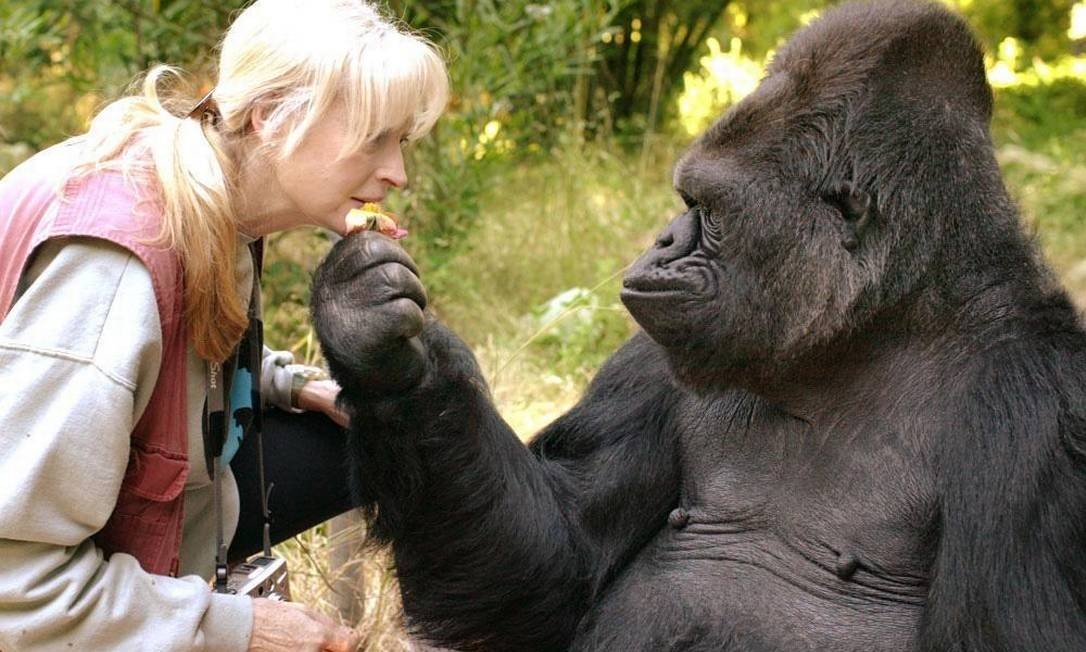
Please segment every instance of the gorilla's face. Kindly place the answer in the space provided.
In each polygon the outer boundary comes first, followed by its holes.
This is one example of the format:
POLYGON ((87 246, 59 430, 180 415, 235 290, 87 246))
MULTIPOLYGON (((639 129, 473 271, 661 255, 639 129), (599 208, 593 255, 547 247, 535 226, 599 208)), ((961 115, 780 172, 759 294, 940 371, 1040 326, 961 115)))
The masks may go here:
POLYGON ((646 332, 667 349, 680 376, 694 385, 734 380, 737 374, 770 374, 862 319, 861 298, 865 290, 879 286, 886 262, 875 193, 862 188, 850 170, 836 170, 832 161, 836 146, 830 135, 844 129, 845 111, 811 120, 811 98, 802 92, 803 78, 778 70, 697 141, 675 167, 674 186, 689 208, 666 228, 654 247, 635 263, 624 279, 623 302, 646 332))
POLYGON ((745 378, 776 379, 800 361, 830 359, 834 342, 848 342, 859 331, 907 315, 919 296, 968 271, 968 258, 984 248, 974 219, 993 212, 989 198, 1003 195, 988 133, 992 104, 981 52, 963 24, 949 27, 932 5, 884 3, 882 14, 866 2, 840 7, 795 35, 774 59, 758 89, 734 107, 694 143, 675 168, 674 186, 689 208, 666 228, 654 247, 635 263, 624 280, 623 301, 644 330, 668 351, 676 372, 691 385, 732 384, 745 378), (869 38, 854 39, 855 24, 867 24, 869 38), (961 33, 949 39, 948 28, 961 33))

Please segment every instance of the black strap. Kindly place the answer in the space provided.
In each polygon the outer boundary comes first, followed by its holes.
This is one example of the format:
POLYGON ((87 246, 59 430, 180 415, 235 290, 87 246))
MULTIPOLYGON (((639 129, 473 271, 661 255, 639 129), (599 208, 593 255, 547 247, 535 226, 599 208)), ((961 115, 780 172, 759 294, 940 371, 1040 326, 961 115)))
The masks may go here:
POLYGON ((271 488, 265 482, 262 433, 262 416, 260 392, 263 342, 263 329, 261 315, 260 277, 263 259, 263 242, 259 239, 249 245, 253 263, 253 277, 248 314, 248 323, 243 339, 244 344, 224 364, 208 361, 206 374, 207 400, 204 413, 203 430, 205 458, 213 483, 213 496, 216 524, 215 592, 226 593, 228 576, 228 548, 224 539, 221 477, 223 463, 222 456, 229 427, 230 414, 229 391, 234 370, 238 362, 239 350, 245 350, 252 379, 252 394, 253 418, 248 434, 257 437, 264 529, 264 554, 270 557, 270 513, 267 506, 267 498, 271 488))
POLYGON ((263 356, 263 344, 262 303, 259 280, 262 274, 263 258, 263 239, 258 239, 249 246, 253 258, 254 282, 249 307, 249 362, 253 375, 252 394, 253 416, 252 428, 258 448, 258 462, 261 491, 261 506, 264 523, 263 528, 263 556, 271 557, 269 495, 275 484, 268 484, 265 475, 262 401, 260 393, 263 356))
POLYGON ((228 569, 226 561, 227 557, 227 548, 224 541, 221 476, 222 456, 228 424, 229 403, 226 389, 228 385, 223 370, 225 365, 209 360, 206 373, 207 395, 203 432, 205 447, 205 458, 211 459, 208 467, 213 483, 213 500, 216 523, 216 546, 215 591, 222 593, 227 592, 228 569))

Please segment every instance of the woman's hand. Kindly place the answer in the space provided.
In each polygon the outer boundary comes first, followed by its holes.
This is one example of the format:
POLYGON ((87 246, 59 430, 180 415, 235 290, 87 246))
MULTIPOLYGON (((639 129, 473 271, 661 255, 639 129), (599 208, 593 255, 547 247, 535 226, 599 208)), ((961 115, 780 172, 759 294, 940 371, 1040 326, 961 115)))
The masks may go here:
POLYGON ((297 407, 301 410, 322 412, 342 427, 347 427, 349 418, 344 412, 337 408, 335 401, 340 391, 340 386, 333 380, 308 380, 297 392, 297 407))
POLYGON ((340 625, 327 616, 314 611, 304 605, 261 598, 253 598, 253 627, 249 648, 250 652, 355 652, 362 640, 362 634, 355 629, 340 625))

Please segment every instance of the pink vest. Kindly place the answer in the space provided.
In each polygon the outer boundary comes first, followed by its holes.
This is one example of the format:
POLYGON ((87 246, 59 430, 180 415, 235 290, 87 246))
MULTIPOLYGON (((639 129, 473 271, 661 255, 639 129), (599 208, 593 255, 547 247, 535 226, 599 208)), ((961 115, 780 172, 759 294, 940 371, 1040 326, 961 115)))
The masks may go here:
POLYGON ((162 217, 159 203, 152 197, 145 197, 118 172, 98 172, 71 179, 67 178, 77 146, 70 142, 49 148, 28 160, 0 180, 0 323, 10 310, 19 279, 39 244, 52 237, 89 236, 109 240, 135 253, 150 272, 159 313, 163 339, 163 354, 159 374, 149 403, 131 435, 130 458, 116 504, 108 522, 93 538, 107 555, 122 551, 133 555, 149 573, 177 575, 183 522, 183 491, 188 474, 186 403, 186 336, 182 310, 183 278, 180 262, 174 252, 150 244, 158 235, 162 217))

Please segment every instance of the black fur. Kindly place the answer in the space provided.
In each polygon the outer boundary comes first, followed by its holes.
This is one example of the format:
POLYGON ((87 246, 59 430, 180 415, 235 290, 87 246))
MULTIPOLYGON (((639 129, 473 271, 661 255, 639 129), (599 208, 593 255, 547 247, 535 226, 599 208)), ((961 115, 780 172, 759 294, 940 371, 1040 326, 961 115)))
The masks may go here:
POLYGON ((958 651, 1086 650, 1086 336, 1071 305, 1025 237, 996 165, 988 132, 992 103, 978 47, 963 21, 935 3, 881 1, 840 6, 795 36, 776 58, 760 87, 700 137, 676 167, 675 185, 689 205, 627 275, 623 298, 643 329, 604 366, 579 404, 524 447, 496 413, 471 353, 454 335, 421 313, 426 301, 407 256, 378 235, 353 236, 336 246, 314 280, 314 319, 351 420, 350 452, 354 486, 378 540, 392 544, 410 625, 434 642, 469 650, 773 650, 958 651))

